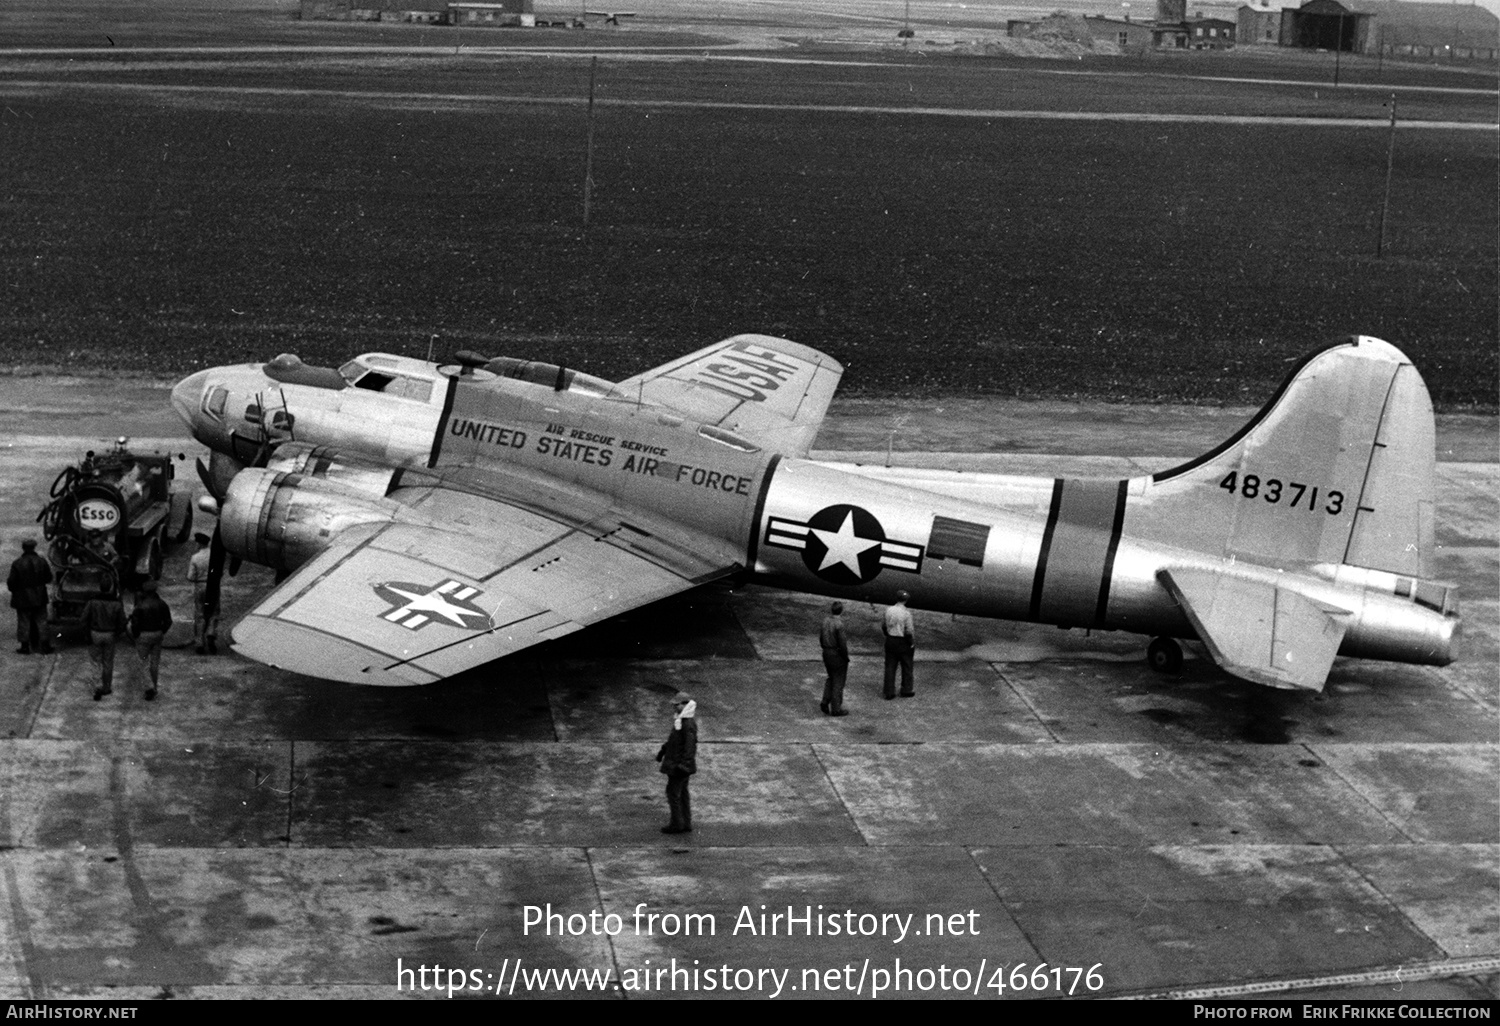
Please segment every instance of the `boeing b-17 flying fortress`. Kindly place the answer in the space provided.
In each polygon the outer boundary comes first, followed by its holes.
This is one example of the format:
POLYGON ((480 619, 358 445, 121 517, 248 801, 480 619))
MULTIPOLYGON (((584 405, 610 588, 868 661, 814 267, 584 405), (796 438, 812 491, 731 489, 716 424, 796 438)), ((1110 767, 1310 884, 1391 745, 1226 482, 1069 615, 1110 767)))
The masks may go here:
POLYGON ((1173 671, 1182 663, 1177 638, 1197 638, 1225 672, 1272 687, 1320 690, 1337 654, 1442 666, 1451 660, 1459 610, 1454 589, 1433 579, 1434 421, 1421 375, 1393 345, 1356 337, 1309 357, 1246 428, 1214 450, 1181 466, 1134 479, 1035 478, 820 462, 805 458, 843 370, 825 354, 786 340, 750 335, 736 337, 617 384, 548 364, 464 354, 450 366, 369 353, 333 372, 284 355, 269 363, 199 371, 175 387, 173 405, 213 459, 199 470, 218 502, 217 552, 266 564, 289 576, 234 627, 235 650, 263 662, 326 679, 375 684, 428 683, 701 584, 735 576, 847 599, 889 602, 903 589, 923 609, 1152 635, 1151 661, 1173 671))

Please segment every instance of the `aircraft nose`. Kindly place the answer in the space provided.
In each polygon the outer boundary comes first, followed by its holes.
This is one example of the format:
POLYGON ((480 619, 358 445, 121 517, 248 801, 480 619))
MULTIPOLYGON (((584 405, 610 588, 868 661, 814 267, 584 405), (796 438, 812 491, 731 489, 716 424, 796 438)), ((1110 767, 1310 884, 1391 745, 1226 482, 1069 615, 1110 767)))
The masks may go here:
POLYGON ((173 389, 171 395, 171 405, 178 415, 190 429, 195 427, 195 414, 199 406, 208 373, 208 371, 200 371, 180 381, 173 389))

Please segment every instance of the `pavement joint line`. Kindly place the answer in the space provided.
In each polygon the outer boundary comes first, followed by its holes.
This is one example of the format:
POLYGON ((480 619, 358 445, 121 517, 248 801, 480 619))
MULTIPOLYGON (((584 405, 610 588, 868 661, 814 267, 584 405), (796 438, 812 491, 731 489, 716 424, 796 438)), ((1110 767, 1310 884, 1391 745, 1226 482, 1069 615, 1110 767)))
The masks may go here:
POLYGON ((979 848, 965 844, 964 849, 970 861, 1000 905, 1006 912, 1017 931, 1031 949, 1036 957, 1046 965, 1042 952, 1025 927, 1016 916, 1000 892, 987 869, 979 862, 978 855, 979 848))
POLYGON ((3 872, 7 899, 10 910, 10 929, 8 933, 13 939, 10 955, 16 982, 21 988, 20 997, 24 999, 48 998, 45 981, 32 973, 31 968, 35 963, 35 948, 31 933, 30 922, 20 892, 12 853, 20 849, 19 838, 13 836, 13 824, 11 814, 12 796, 18 793, 17 780, 19 769, 15 760, 9 760, 9 774, 4 793, 0 798, 0 842, 6 846, 0 857, 3 861, 3 872))
MULTIPOLYGON (((589 870, 590 879, 593 886, 598 909, 603 909, 607 906, 600 887, 597 869, 592 858, 592 847, 586 846, 582 848, 582 853, 589 870)), ((613 936, 606 931, 606 942, 610 955, 610 961, 612 966, 616 992, 620 991, 618 981, 622 980, 623 976, 620 966, 620 960, 613 936)), ((476 940, 474 951, 478 951, 478 940, 476 940)), ((482 941, 483 934, 479 937, 482 941)))
POLYGON ((1470 689, 1470 687, 1461 681, 1445 678, 1443 682, 1479 705, 1483 710, 1492 713, 1500 709, 1500 704, 1489 698, 1470 689))
MULTIPOLYGON (((1326 754, 1316 749, 1305 739, 1298 744, 1334 775, 1345 788, 1355 795, 1375 814, 1376 818, 1388 824, 1406 843, 1419 844, 1430 841, 1426 838, 1412 836, 1396 822, 1390 819, 1382 809, 1352 781, 1340 772, 1337 766, 1330 761, 1326 754)), ((1365 747, 1359 743, 1354 743, 1348 747, 1365 747)))
POLYGON ((296 739, 289 739, 288 744, 288 790, 286 796, 287 809, 285 838, 283 848, 291 849, 293 842, 293 827, 295 803, 295 793, 297 789, 295 785, 295 751, 296 739))
POLYGON ((31 739, 43 705, 50 690, 50 684, 60 663, 61 657, 60 652, 54 652, 49 659, 46 673, 43 679, 41 691, 33 708, 27 723, 24 738, 31 739))
POLYGON ((21 996, 25 999, 44 999, 50 996, 44 979, 34 974, 31 967, 35 964, 35 946, 31 935, 30 920, 21 897, 14 864, 10 857, 5 857, 4 878, 11 914, 11 924, 20 951, 13 955, 13 961, 19 960, 16 974, 23 991, 21 996))
POLYGON ((810 744, 808 748, 824 774, 825 779, 839 803, 841 809, 855 831, 860 838, 865 848, 875 848, 860 826, 859 820, 851 812, 836 783, 831 776, 819 753, 817 744, 810 744))
POLYGON ((1399 985, 1426 980, 1500 972, 1500 956, 1483 956, 1472 958, 1433 960, 1345 973, 1289 978, 1233 985, 1215 985, 1197 988, 1108 995, 1113 999, 1136 1000, 1220 1000, 1253 995, 1328 987, 1391 983, 1399 985))
POLYGON ((1063 743, 1047 723, 1045 719, 1035 707, 1028 697, 1017 688, 999 666, 1009 664, 997 664, 992 662, 988 664, 1008 689, 1020 699, 1053 742, 1059 744, 1063 743))
POLYGON ((1351 861, 1343 846, 1335 844, 1329 846, 1343 866, 1382 900, 1393 915, 1403 921, 1416 934, 1425 938, 1438 950, 1446 950, 1443 944, 1433 937, 1416 922, 1400 902, 1386 893, 1377 882, 1358 869, 1351 861))

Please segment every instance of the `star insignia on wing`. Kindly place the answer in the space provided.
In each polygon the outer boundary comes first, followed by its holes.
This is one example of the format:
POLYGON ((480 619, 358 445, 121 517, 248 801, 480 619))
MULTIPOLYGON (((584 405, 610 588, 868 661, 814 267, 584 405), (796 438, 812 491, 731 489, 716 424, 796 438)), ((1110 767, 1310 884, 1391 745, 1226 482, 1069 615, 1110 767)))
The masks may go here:
POLYGON ((490 615, 471 600, 483 593, 477 588, 449 578, 435 586, 398 582, 386 582, 374 585, 375 591, 393 607, 380 615, 383 619, 411 630, 419 630, 435 622, 468 630, 484 630, 490 627, 490 615))

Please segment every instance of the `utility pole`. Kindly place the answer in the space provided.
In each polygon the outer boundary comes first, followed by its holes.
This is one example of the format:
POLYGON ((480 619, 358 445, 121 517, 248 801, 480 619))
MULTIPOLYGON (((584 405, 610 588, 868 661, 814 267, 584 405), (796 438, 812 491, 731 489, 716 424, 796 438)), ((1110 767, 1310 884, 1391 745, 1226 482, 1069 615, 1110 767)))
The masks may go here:
POLYGON ((595 77, 597 66, 597 56, 591 58, 587 113, 587 142, 585 175, 583 189, 583 229, 588 230, 590 216, 591 194, 593 189, 592 168, 594 152, 594 107, 595 77))
POLYGON ((1334 87, 1338 86, 1344 22, 1344 15, 1341 10, 1338 22, 1338 33, 1335 48, 1335 69, 1333 83, 1334 87))
POLYGON ((1391 189, 1397 108, 1396 94, 1392 94, 1390 100, 1391 111, 1386 176, 1383 202, 1379 222, 1376 258, 1383 259, 1383 253, 1386 223, 1391 189))

